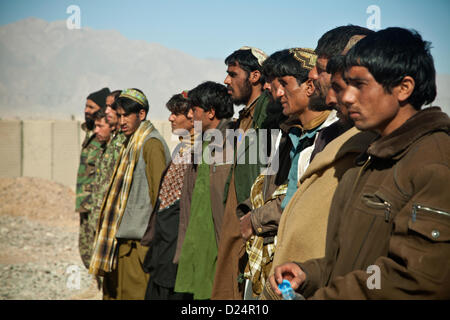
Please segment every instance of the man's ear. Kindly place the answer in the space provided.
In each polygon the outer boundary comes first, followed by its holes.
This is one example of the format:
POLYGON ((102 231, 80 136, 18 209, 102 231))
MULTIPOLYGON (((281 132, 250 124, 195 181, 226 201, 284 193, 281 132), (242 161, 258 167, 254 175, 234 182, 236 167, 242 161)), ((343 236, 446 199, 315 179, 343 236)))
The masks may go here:
POLYGON ((140 109, 138 115, 138 116, 140 120, 140 121, 144 121, 146 117, 147 114, 145 110, 144 109, 140 109))
POLYGON ((412 94, 414 90, 415 86, 415 80, 410 76, 405 76, 401 81, 399 85, 397 85, 398 93, 397 98, 398 100, 401 104, 407 101, 412 94))
POLYGON ((255 71, 250 72, 249 79, 250 83, 254 85, 255 84, 259 83, 260 77, 261 79, 261 74, 259 70, 255 70, 255 71))
POLYGON ((207 110, 208 117, 211 121, 212 120, 215 118, 215 111, 212 107, 208 112, 207 110))
POLYGON ((308 97, 310 97, 314 94, 315 90, 315 87, 312 79, 308 79, 305 83, 306 89, 306 93, 308 97))

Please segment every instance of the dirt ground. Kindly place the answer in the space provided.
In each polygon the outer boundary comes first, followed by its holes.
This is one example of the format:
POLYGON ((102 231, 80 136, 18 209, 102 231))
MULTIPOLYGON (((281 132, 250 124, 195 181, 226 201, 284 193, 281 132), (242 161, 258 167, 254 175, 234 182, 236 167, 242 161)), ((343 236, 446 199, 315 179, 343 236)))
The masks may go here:
POLYGON ((78 237, 79 215, 74 211, 75 201, 75 193, 69 188, 58 183, 38 178, 21 177, 17 178, 0 178, 0 299, 101 299, 101 292, 92 288, 92 277, 88 274, 81 261, 78 250, 78 237), (82 274, 80 288, 73 290, 66 285, 68 276, 66 272, 70 266, 77 266, 82 274))

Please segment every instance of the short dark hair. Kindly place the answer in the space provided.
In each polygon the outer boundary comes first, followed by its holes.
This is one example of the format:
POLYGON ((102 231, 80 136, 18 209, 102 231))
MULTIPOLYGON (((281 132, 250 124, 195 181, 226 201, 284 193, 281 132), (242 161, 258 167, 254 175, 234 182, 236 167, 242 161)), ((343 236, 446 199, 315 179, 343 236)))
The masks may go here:
POLYGON ((248 78, 250 73, 257 70, 261 72, 261 77, 259 83, 264 84, 265 80, 262 72, 262 68, 258 61, 258 59, 253 55, 251 50, 244 49, 240 49, 235 51, 231 54, 225 59, 225 64, 233 66, 239 65, 246 73, 248 78))
POLYGON ((103 107, 97 111, 93 114, 93 117, 94 121, 97 120, 102 120, 100 119, 105 118, 106 121, 106 107, 103 107))
POLYGON ((382 85, 386 91, 390 93, 393 87, 397 86, 401 82, 405 76, 409 76, 413 78, 415 82, 415 87, 408 101, 415 109, 419 110, 425 104, 431 103, 436 98, 436 75, 433 58, 430 52, 431 43, 423 40, 420 34, 414 30, 408 30, 403 28, 391 27, 372 34, 359 41, 347 54, 345 60, 345 68, 348 69, 353 66, 359 66, 366 67, 378 83, 382 85))
POLYGON ((345 56, 343 55, 335 55, 329 59, 327 64, 326 71, 327 73, 332 74, 339 72, 343 72, 345 69, 345 56))
POLYGON ((116 99, 119 97, 122 91, 123 90, 116 90, 112 91, 109 95, 110 96, 112 96, 116 99))
POLYGON ((299 85, 308 80, 308 76, 310 69, 304 68, 302 64, 298 61, 290 51, 290 49, 286 49, 284 50, 278 51, 270 56, 275 56, 276 60, 270 63, 268 70, 270 66, 270 73, 272 77, 276 77, 293 76, 297 81, 299 85))
POLYGON ((284 55, 284 50, 282 50, 274 53, 269 56, 263 63, 262 67, 262 71, 261 71, 267 82, 267 80, 275 78, 275 67, 278 62, 279 64, 279 62, 284 55))
MULTIPOLYGON (((145 105, 143 105, 129 98, 125 97, 120 97, 120 96, 115 100, 116 106, 116 111, 118 107, 121 107, 125 112, 125 114, 138 113, 139 113, 141 109, 145 111, 147 116, 149 110, 149 106, 147 102, 145 105)), ((145 95, 140 89, 133 88, 133 90, 139 91, 142 95, 146 96, 145 95)))
POLYGON ((112 91, 109 95, 109 96, 113 96, 114 98, 114 102, 110 105, 111 109, 113 109, 115 112, 117 109, 117 105, 116 101, 122 91, 123 90, 116 90, 112 91))
POLYGON ((172 96, 166 104, 167 109, 172 113, 177 114, 184 114, 186 117, 191 107, 192 109, 192 102, 184 97, 183 94, 179 93, 172 96))
POLYGON ((336 55, 340 55, 344 49, 351 37, 358 35, 369 35, 375 32, 371 30, 363 27, 349 24, 351 25, 337 27, 333 29, 328 31, 322 35, 318 42, 317 46, 315 50, 316 54, 320 57, 330 58, 336 55))
POLYGON ((219 119, 229 118, 233 116, 234 112, 233 107, 233 103, 230 96, 227 91, 227 89, 224 85, 214 82, 210 81, 206 81, 188 92, 188 98, 191 102, 193 106, 197 106, 201 108, 206 111, 214 109, 215 113, 215 116, 219 119))
POLYGON ((110 107, 115 111, 117 111, 117 106, 118 108, 117 102, 117 98, 116 98, 113 103, 112 103, 110 107))

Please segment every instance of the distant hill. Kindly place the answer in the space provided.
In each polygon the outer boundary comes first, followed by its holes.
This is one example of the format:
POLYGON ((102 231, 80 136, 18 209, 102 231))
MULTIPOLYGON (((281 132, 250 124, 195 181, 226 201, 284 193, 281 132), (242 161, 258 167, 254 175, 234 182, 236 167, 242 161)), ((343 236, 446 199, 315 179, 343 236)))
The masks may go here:
POLYGON ((5 119, 13 117, 28 118, 45 118, 68 119, 72 114, 78 119, 82 119, 85 100, 88 94, 104 87, 108 87, 112 90, 132 87, 141 88, 148 97, 150 104, 150 116, 156 119, 167 119, 168 113, 165 108, 165 104, 172 95, 186 89, 190 89, 207 79, 222 83, 226 73, 226 67, 223 61, 199 59, 179 51, 167 48, 155 43, 127 39, 115 30, 95 30, 88 28, 69 30, 66 26, 66 21, 48 22, 34 18, 30 18, 0 27, 0 117, 5 119))
MULTIPOLYGON (((112 90, 133 87, 141 88, 150 100, 150 117, 154 119, 167 119, 168 115, 165 104, 172 95, 185 89, 190 89, 203 81, 210 80, 222 83, 226 68, 222 60, 211 60, 199 59, 177 50, 167 48, 159 44, 127 39, 116 30, 95 30, 88 28, 73 30, 66 29, 66 21, 48 22, 40 19, 29 18, 0 27, 0 118, 44 119, 69 119, 72 115, 77 119, 82 119, 85 99, 88 94, 106 86, 112 90)), ((437 75, 438 97, 433 104, 442 106, 450 115, 450 75, 437 75)))

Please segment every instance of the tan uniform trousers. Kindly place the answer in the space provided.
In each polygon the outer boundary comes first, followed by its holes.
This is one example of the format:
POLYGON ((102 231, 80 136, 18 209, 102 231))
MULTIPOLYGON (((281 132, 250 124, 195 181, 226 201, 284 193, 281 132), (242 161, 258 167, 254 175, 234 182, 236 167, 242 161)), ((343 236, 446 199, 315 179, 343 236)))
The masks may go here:
POLYGON ((150 275, 143 271, 143 264, 148 248, 140 244, 140 240, 130 240, 124 239, 119 241, 117 268, 112 272, 105 275, 103 283, 103 300, 143 300, 145 296, 146 290, 150 275))

